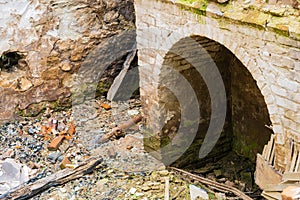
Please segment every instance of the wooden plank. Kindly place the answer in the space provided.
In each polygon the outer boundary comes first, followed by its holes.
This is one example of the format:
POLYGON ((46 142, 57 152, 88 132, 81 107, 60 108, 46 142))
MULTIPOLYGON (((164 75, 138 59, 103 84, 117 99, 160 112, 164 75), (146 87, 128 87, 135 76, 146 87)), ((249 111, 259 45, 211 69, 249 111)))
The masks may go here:
POLYGON ((96 167, 102 163, 103 159, 100 157, 91 157, 82 163, 74 169, 69 169, 69 168, 56 172, 56 173, 41 179, 40 179, 33 183, 27 184, 23 184, 17 187, 12 189, 8 192, 0 196, 0 200, 23 199, 28 199, 52 187, 56 187, 57 186, 62 185, 72 180, 80 178, 84 175, 91 173, 96 167))
POLYGON ((277 192, 264 192, 263 191, 262 196, 269 200, 281 200, 282 198, 281 197, 281 193, 277 192))
POLYGON ((266 148, 265 157, 264 156, 265 160, 267 160, 268 162, 268 157, 270 149, 270 140, 267 144, 266 148))
POLYGON ((298 152, 296 164, 294 171, 294 172, 298 172, 299 170, 300 154, 299 150, 298 152))
POLYGON ((270 184, 266 185, 265 189, 263 190, 266 192, 282 192, 283 190, 284 189, 290 186, 299 186, 300 188, 300 184, 291 183, 287 184, 282 183, 280 184, 270 184))
POLYGON ((280 183, 282 179, 282 175, 280 174, 270 165, 268 163, 260 154, 257 154, 256 170, 255 175, 255 182, 261 189, 265 189, 268 184, 278 184, 280 183))
POLYGON ((289 150, 287 156, 288 160, 287 158, 287 162, 286 166, 285 171, 289 171, 291 164, 292 157, 293 147, 294 146, 293 141, 291 141, 289 150))
POLYGON ((272 149, 271 157, 269 161, 269 165, 270 164, 274 166, 273 164, 274 164, 275 150, 275 143, 272 149))
POLYGON ((266 158, 266 153, 267 145, 264 145, 263 152, 262 153, 262 157, 265 158, 266 158))
POLYGON ((283 181, 300 181, 300 173, 298 172, 296 173, 295 171, 294 173, 290 172, 285 172, 287 173, 284 173, 282 177, 283 181))
POLYGON ((271 153, 273 147, 274 139, 274 135, 271 135, 271 138, 269 142, 268 141, 268 146, 267 159, 265 160, 270 161, 271 153))
POLYGON ((293 172, 294 169, 297 156, 296 149, 294 148, 292 159, 291 164, 289 171, 289 172, 293 172))

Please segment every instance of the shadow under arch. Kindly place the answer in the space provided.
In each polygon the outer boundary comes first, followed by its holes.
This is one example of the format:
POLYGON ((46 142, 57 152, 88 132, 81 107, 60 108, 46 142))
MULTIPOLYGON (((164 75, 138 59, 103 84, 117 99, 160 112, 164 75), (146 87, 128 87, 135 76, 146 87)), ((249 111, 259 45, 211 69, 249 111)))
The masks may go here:
MULTIPOLYGON (((218 159, 228 152, 232 150, 254 161, 256 153, 260 152, 269 139, 272 131, 265 127, 271 124, 266 102, 255 80, 250 72, 234 54, 223 45, 208 38, 195 35, 188 37, 184 37, 179 40, 168 50, 163 58, 160 74, 159 101, 164 114, 164 123, 160 134, 161 142, 161 147, 168 145, 176 137, 176 133, 180 126, 187 126, 183 121, 181 112, 184 106, 193 104, 194 99, 186 98, 186 102, 182 105, 173 91, 177 89, 177 93, 184 93, 186 88, 180 86, 176 79, 179 73, 187 81, 192 89, 195 93, 198 106, 192 112, 198 112, 200 117, 198 122, 197 133, 193 142, 181 157, 175 163, 176 166, 184 166, 204 163, 208 160, 212 161, 218 159), (215 64, 221 76, 226 92, 226 106, 227 106, 225 122, 218 141, 210 153, 203 159, 199 159, 199 149, 203 147, 204 140, 211 122, 213 123, 218 122, 218 115, 212 116, 212 101, 216 98, 224 97, 224 94, 218 97, 213 95, 206 83, 204 75, 216 81, 220 81, 213 72, 212 64, 215 64), (204 68, 206 73, 199 73, 196 68, 204 68), (199 45, 201 49, 199 52, 199 45)), ((171 154, 163 151, 162 160, 168 159, 171 154)), ((225 106, 220 104, 215 106, 225 106)))

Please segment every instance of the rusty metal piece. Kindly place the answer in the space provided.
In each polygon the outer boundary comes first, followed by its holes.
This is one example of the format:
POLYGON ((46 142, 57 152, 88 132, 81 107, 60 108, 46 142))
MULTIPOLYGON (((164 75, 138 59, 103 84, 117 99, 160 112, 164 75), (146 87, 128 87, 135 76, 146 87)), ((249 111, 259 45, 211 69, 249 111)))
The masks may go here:
POLYGON ((136 124, 142 120, 142 116, 140 114, 130 119, 124 123, 112 129, 112 131, 102 136, 102 138, 100 140, 101 143, 105 142, 111 138, 113 136, 119 137, 120 136, 124 133, 125 130, 131 127, 136 124))

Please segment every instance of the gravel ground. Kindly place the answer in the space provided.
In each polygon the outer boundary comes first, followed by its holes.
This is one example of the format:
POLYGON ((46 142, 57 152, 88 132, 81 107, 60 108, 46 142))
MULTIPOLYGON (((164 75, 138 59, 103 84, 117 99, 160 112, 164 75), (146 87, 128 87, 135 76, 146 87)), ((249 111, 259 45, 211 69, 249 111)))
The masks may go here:
MULTIPOLYGON (((120 103, 110 102, 102 99, 87 101, 80 105, 73 106, 71 110, 56 112, 48 110, 41 116, 35 119, 31 118, 12 123, 7 123, 0 127, 0 165, 6 158, 12 158, 17 162, 25 165, 29 167, 29 183, 50 175, 60 170, 61 161, 66 157, 72 162, 71 166, 75 166, 84 160, 92 156, 101 156, 103 160, 102 164, 97 167, 93 173, 69 182, 63 186, 51 188, 36 196, 32 199, 49 199, 53 200, 68 199, 141 199, 164 199, 165 195, 166 182, 169 182, 169 191, 170 199, 190 199, 190 192, 189 187, 191 182, 173 173, 166 170, 164 165, 146 152, 143 148, 143 137, 140 130, 143 126, 142 122, 126 131, 126 135, 120 138, 116 138, 104 143, 99 143, 100 139, 104 134, 109 132, 115 127, 123 123, 134 116, 139 114, 141 109, 139 100, 132 100, 120 103), (63 133, 68 132, 71 127, 76 127, 76 134, 68 135, 56 151, 48 151, 48 146, 53 139, 63 133), (104 104, 109 107, 105 109, 104 104)), ((207 189, 210 199, 224 199, 226 194, 218 193, 213 193, 207 189)), ((192 183, 197 186, 202 186, 199 182, 192 183)), ((0 175, 0 190, 1 188, 1 173, 0 175)))
POLYGON ((75 166, 82 161, 94 155, 103 156, 103 163, 91 174, 84 176, 77 180, 71 181, 63 186, 50 189, 34 197, 33 199, 164 199, 165 178, 169 177, 171 195, 176 195, 178 199, 188 199, 188 184, 167 171, 163 165, 143 150, 143 138, 140 130, 142 123, 126 131, 126 136, 103 143, 98 142, 101 137, 119 124, 123 123, 140 112, 140 102, 137 100, 132 100, 120 103, 108 102, 104 100, 93 100, 80 105, 73 106, 72 110, 57 112, 48 109, 43 115, 37 118, 25 118, 21 121, 3 124, 0 128, 0 151, 3 152, 0 157, 2 161, 8 158, 12 158, 17 162, 26 165, 31 169, 29 175, 29 183, 50 175, 60 170, 60 163, 64 157, 68 157, 75 166), (76 128, 76 133, 71 138, 65 139, 57 151, 49 151, 47 148, 51 141, 63 131, 67 131, 73 123, 76 128), (100 105, 106 103, 112 108, 107 110, 100 105), (182 190, 178 193, 179 186, 182 190))

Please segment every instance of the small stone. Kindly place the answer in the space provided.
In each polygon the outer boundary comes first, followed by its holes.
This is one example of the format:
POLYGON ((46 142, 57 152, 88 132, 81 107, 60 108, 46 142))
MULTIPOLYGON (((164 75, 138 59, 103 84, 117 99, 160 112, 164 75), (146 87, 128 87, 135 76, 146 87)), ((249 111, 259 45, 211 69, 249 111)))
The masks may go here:
POLYGON ((138 197, 144 196, 144 193, 140 193, 138 192, 134 194, 138 197))
POLYGON ((76 191, 74 192, 76 192, 82 189, 81 187, 77 186, 76 186, 74 190, 76 191))
POLYGON ((65 153, 70 147, 69 141, 65 140, 61 143, 61 144, 58 149, 61 150, 59 151, 65 153))
POLYGON ((135 188, 131 188, 129 191, 130 194, 133 195, 136 193, 137 189, 135 188))
POLYGON ((60 67, 62 71, 69 72, 67 71, 72 71, 70 70, 74 67, 73 66, 70 62, 66 61, 67 62, 62 62, 60 67))
POLYGON ((98 192, 99 191, 103 191, 104 190, 104 186, 107 182, 108 183, 109 180, 106 178, 99 180, 96 184, 98 192))
POLYGON ((9 149, 4 153, 3 158, 12 158, 15 154, 13 149, 9 149))
POLYGON ((152 188, 148 186, 147 186, 143 186, 141 189, 144 191, 148 191, 152 188))
POLYGON ((137 110, 128 110, 127 112, 129 116, 134 116, 139 114, 140 112, 137 110))
POLYGON ((35 133, 35 130, 33 128, 29 128, 28 130, 28 134, 32 134, 31 135, 35 133))
POLYGON ((64 158, 64 156, 60 155, 62 156, 59 156, 57 160, 58 162, 62 162, 64 158))
POLYGON ((167 170, 163 170, 158 172, 161 176, 168 176, 169 175, 169 171, 167 170))
POLYGON ((60 188, 60 190, 62 193, 66 193, 68 191, 64 188, 60 188))
POLYGON ((217 0, 219 1, 217 2, 222 4, 228 2, 230 0, 217 0))
POLYGON ((54 164, 55 162, 56 164, 57 159, 61 156, 61 152, 55 152, 51 154, 47 157, 47 159, 48 161, 54 164))
POLYGON ((115 158, 116 156, 116 152, 113 147, 109 147, 107 150, 108 156, 112 158, 115 158))
POLYGON ((78 53, 72 53, 70 57, 70 60, 74 62, 79 61, 82 59, 82 54, 78 53))

